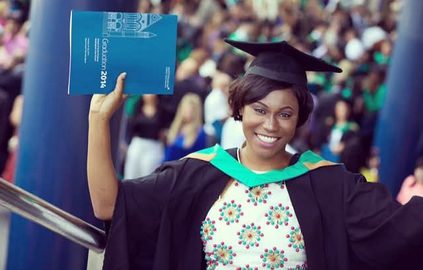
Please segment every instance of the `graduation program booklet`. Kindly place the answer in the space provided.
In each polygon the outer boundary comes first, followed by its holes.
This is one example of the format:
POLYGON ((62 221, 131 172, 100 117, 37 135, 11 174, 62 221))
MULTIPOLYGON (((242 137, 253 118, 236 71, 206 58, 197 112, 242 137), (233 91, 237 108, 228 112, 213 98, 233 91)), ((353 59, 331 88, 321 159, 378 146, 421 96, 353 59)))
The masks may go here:
POLYGON ((122 72, 127 72, 125 83, 125 93, 132 94, 173 94, 176 53, 177 15, 147 14, 137 13, 80 11, 72 10, 70 20, 70 57, 68 95, 78 95, 100 93, 109 93, 114 89, 117 77, 122 72))

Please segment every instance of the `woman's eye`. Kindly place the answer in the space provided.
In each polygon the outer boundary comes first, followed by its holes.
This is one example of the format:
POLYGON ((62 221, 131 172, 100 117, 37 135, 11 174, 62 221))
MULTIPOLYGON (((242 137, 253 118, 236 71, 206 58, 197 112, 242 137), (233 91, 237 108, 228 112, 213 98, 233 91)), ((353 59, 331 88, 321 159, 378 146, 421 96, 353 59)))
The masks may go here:
POLYGON ((254 108, 254 111, 260 114, 265 114, 265 110, 258 108, 254 108))
POLYGON ((286 113, 280 113, 280 116, 283 118, 289 118, 291 115, 292 114, 286 113))

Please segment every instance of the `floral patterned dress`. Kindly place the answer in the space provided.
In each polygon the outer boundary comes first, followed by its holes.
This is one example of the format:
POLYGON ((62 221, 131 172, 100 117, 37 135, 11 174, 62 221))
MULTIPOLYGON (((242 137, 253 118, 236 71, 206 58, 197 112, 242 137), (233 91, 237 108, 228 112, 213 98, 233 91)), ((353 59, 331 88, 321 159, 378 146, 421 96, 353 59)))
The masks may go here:
POLYGON ((283 182, 266 184, 251 188, 233 179, 222 195, 215 203, 209 211, 201 227, 201 234, 208 270, 215 269, 238 269, 242 270, 259 269, 307 269, 306 255, 304 242, 300 227, 293 208, 286 186, 283 182))

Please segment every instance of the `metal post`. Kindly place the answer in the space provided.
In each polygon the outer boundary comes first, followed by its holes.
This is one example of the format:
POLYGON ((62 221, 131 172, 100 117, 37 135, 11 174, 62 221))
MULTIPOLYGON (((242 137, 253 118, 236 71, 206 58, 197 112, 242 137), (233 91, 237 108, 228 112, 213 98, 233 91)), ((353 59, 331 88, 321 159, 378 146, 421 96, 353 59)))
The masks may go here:
POLYGON ((403 9, 399 23, 398 36, 396 41, 391 64, 388 74, 387 87, 388 91, 384 106, 380 116, 379 122, 376 134, 376 145, 379 149, 381 158, 380 175, 381 182, 385 183, 394 195, 397 193, 404 178, 413 171, 414 164, 419 151, 423 149, 417 149, 419 138, 423 133, 423 79, 422 75, 423 65, 423 61, 420 60, 421 50, 423 46, 423 33, 420 29, 423 22, 423 2, 419 1, 405 0, 403 9))
MULTIPOLYGON (((31 2, 30 18, 31 22, 30 39, 30 48, 26 65, 23 94, 25 98, 23 116, 20 132, 20 147, 16 180, 17 185, 56 206, 93 224, 94 220, 89 199, 86 176, 87 118, 90 97, 76 97, 67 95, 67 90, 69 55, 69 17, 71 9, 117 11, 136 11, 138 0, 111 0, 97 1, 93 0, 59 1, 36 0, 31 2)), ((8 254, 7 270, 47 270, 86 269, 87 250, 54 233, 49 231, 30 221, 14 215, 11 220, 8 254)), ((114 149, 117 149, 118 130, 120 115, 112 125, 112 138, 114 149)))

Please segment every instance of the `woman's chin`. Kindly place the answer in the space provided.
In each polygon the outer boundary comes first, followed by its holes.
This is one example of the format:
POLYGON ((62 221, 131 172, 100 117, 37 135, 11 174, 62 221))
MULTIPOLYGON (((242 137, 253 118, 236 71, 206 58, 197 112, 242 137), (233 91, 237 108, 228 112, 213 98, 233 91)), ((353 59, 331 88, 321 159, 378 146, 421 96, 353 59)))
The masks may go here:
POLYGON ((282 147, 277 144, 269 146, 260 144, 261 145, 256 146, 255 149, 254 154, 259 158, 265 160, 272 159, 276 157, 282 152, 284 151, 284 147, 282 147))

